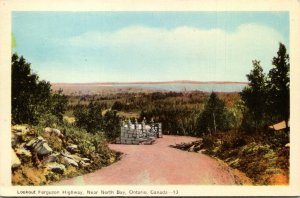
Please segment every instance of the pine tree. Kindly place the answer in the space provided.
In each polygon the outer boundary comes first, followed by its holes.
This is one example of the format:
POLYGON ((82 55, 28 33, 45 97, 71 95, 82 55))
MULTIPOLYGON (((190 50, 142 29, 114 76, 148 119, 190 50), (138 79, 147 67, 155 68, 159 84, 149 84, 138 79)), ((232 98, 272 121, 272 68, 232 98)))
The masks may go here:
POLYGON ((290 114, 290 79, 289 75, 290 69, 289 56, 287 53, 286 47, 280 42, 278 51, 276 57, 273 57, 272 63, 274 67, 269 71, 267 85, 268 83, 269 95, 268 100, 269 108, 272 113, 273 117, 277 121, 285 120, 286 126, 288 126, 288 122, 290 114))
MULTIPOLYGON (((249 124, 255 126, 253 127, 257 130, 260 126, 261 127, 266 123, 264 122, 266 107, 265 109, 267 92, 265 81, 266 83, 266 78, 262 68, 260 64, 260 61, 254 60, 253 63, 253 70, 249 71, 251 73, 246 75, 249 81, 249 85, 245 87, 241 93, 242 100, 244 101, 246 108, 247 106, 247 111, 248 115, 244 116, 247 117, 250 121, 250 123, 254 122, 254 124, 249 124)), ((253 126, 247 126, 251 128, 253 126)))
POLYGON ((212 92, 207 103, 206 104, 204 110, 200 115, 198 124, 199 126, 199 130, 202 132, 215 132, 218 130, 224 130, 227 128, 228 124, 226 117, 226 110, 225 105, 223 100, 219 99, 216 93, 212 92))

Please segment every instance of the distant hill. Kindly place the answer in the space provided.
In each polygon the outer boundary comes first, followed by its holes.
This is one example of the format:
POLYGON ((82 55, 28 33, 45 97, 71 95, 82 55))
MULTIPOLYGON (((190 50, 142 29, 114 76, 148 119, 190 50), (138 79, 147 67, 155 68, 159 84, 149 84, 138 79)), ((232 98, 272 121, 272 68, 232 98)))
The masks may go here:
POLYGON ((246 84, 244 85, 248 84, 247 82, 243 82, 225 81, 202 81, 184 80, 175 80, 173 81, 145 81, 127 82, 99 82, 81 83, 53 83, 51 84, 55 86, 66 85, 119 85, 126 84, 124 85, 131 84, 246 84))
POLYGON ((86 95, 101 94, 101 95, 118 93, 151 92, 158 91, 162 92, 167 91, 196 91, 209 92, 213 91, 218 92, 239 92, 248 84, 245 82, 215 81, 202 81, 180 80, 174 81, 164 81, 130 82, 104 82, 82 83, 52 83, 52 88, 55 90, 62 89, 65 94, 70 95, 86 95))

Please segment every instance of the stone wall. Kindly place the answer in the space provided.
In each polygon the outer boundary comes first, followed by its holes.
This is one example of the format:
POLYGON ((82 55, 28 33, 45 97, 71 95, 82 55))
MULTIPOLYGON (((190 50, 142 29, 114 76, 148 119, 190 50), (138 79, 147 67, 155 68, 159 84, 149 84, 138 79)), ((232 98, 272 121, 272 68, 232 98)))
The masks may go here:
POLYGON ((156 139, 157 138, 162 138, 162 124, 160 123, 154 123, 153 121, 148 124, 147 125, 144 119, 140 124, 136 120, 134 124, 130 121, 126 122, 123 122, 121 128, 121 132, 120 137, 116 138, 116 143, 121 144, 137 144, 135 145, 142 144, 152 144, 156 139))

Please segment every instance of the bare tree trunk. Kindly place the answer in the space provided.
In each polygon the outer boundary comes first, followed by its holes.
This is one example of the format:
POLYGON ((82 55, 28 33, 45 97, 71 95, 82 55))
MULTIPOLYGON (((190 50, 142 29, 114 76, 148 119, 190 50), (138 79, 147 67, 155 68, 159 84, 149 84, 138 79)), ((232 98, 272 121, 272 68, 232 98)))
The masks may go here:
POLYGON ((215 117, 215 113, 213 111, 213 119, 214 123, 213 121, 214 125, 214 133, 216 133, 216 124, 215 117))

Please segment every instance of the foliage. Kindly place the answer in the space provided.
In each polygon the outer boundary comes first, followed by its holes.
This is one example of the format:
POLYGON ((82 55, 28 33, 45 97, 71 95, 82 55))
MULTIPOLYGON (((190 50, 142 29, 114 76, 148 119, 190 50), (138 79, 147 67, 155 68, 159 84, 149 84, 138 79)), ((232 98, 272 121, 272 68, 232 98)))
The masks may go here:
POLYGON ((74 144, 78 145, 79 153, 79 154, 88 158, 92 160, 93 164, 88 168, 88 172, 92 171, 107 165, 114 161, 116 157, 116 153, 110 150, 107 145, 106 139, 103 133, 98 133, 92 134, 88 131, 85 130, 81 128, 79 128, 71 124, 66 123, 60 128, 63 133, 64 133, 65 137, 65 141, 74 144))
POLYGON ((80 127, 86 130, 91 133, 94 133, 101 130, 102 128, 102 111, 101 106, 99 103, 95 102, 92 99, 86 108, 85 106, 79 104, 76 106, 75 106, 74 110, 75 122, 76 126, 80 127))
POLYGON ((61 91, 57 93, 52 93, 50 83, 43 80, 41 82, 37 74, 32 73, 30 65, 22 56, 19 58, 17 54, 13 54, 12 57, 12 123, 20 123, 37 124, 40 117, 44 114, 52 114, 58 117, 59 120, 62 121, 62 116, 66 109, 67 103, 67 98, 63 95, 61 91))
POLYGON ((242 91, 241 96, 247 108, 244 112, 243 130, 251 130, 254 128, 257 132, 257 130, 276 122, 284 120, 287 127, 289 118, 290 110, 290 106, 289 102, 290 98, 289 93, 290 80, 289 75, 289 56, 287 53, 286 47, 281 43, 279 45, 279 49, 277 53, 277 57, 274 57, 272 63, 275 66, 268 72, 268 79, 265 75, 259 61, 253 61, 253 68, 247 76, 250 83, 246 88, 242 91))
POLYGON ((64 95, 62 90, 58 90, 60 91, 54 92, 51 96, 51 100, 52 102, 50 110, 52 114, 57 116, 59 120, 63 120, 63 117, 65 110, 66 112, 68 100, 67 96, 64 95))
POLYGON ((272 181, 273 175, 280 175, 284 178, 288 178, 289 160, 289 149, 283 145, 287 142, 286 133, 272 133, 272 131, 265 131, 267 134, 263 137, 257 134, 248 134, 240 132, 231 131, 225 133, 225 132, 208 135, 203 136, 203 147, 207 149, 207 153, 220 159, 223 160, 232 167, 240 170, 253 180, 255 184, 272 184, 279 181, 272 181))
POLYGON ((279 49, 277 53, 277 57, 274 57, 272 63, 274 67, 269 71, 267 85, 269 89, 269 95, 268 99, 270 107, 269 109, 272 113, 272 117, 277 121, 284 120, 287 125, 288 121, 290 112, 290 102, 289 104, 290 96, 289 94, 290 86, 289 70, 290 70, 289 56, 287 53, 286 47, 281 43, 279 45, 279 49))
POLYGON ((103 129, 105 133, 107 139, 109 140, 113 140, 118 137, 120 136, 120 121, 121 121, 119 116, 117 115, 117 111, 108 111, 104 114, 103 121, 103 129))
POLYGON ((123 103, 119 102, 121 101, 116 101, 111 108, 113 110, 121 111, 124 107, 123 103))
MULTIPOLYGON (((193 91, 189 92, 174 92, 132 93, 121 93, 105 95, 97 95, 80 97, 76 96, 69 96, 70 103, 68 116, 73 116, 73 108, 78 105, 78 101, 84 107, 86 108, 91 100, 96 100, 102 105, 102 109, 106 108, 103 112, 109 111, 110 108, 117 111, 117 115, 122 119, 127 119, 136 118, 140 121, 145 117, 148 122, 153 118, 155 122, 161 122, 163 127, 162 128, 164 134, 187 135, 195 136, 200 135, 198 131, 198 122, 199 116, 204 107, 204 104, 208 97, 208 93, 205 93, 197 91, 193 91)), ((240 98, 239 93, 216 93, 224 102, 227 110, 230 109, 226 115, 228 122, 228 127, 238 128, 241 121, 241 111, 238 105, 235 105, 240 98), (235 111, 230 111, 233 107, 235 111)), ((103 121, 104 126, 106 121, 103 121)))
POLYGON ((206 104, 204 109, 199 118, 198 125, 199 123, 199 131, 202 132, 210 132, 208 133, 215 132, 215 134, 217 130, 227 130, 229 126, 228 113, 225 107, 224 101, 223 101, 218 97, 216 93, 212 92, 207 103, 206 104))
POLYGON ((197 116, 199 114, 199 110, 195 109, 192 109, 178 105, 163 106, 163 107, 160 105, 155 107, 155 108, 148 111, 143 110, 140 115, 139 121, 140 120, 141 121, 144 117, 149 121, 153 118, 155 122, 161 122, 163 126, 163 128, 164 134, 185 135, 194 135, 192 136, 198 135, 194 132, 196 132, 197 116))
POLYGON ((243 89, 241 93, 241 97, 244 102, 247 109, 245 112, 246 113, 245 117, 247 118, 247 122, 244 121, 244 128, 253 129, 257 130, 259 128, 265 125, 264 117, 266 116, 266 108, 265 108, 267 100, 267 94, 266 83, 265 85, 266 80, 265 75, 259 61, 254 60, 256 61, 253 61, 253 68, 247 76, 247 77, 249 81, 249 85, 243 89))

